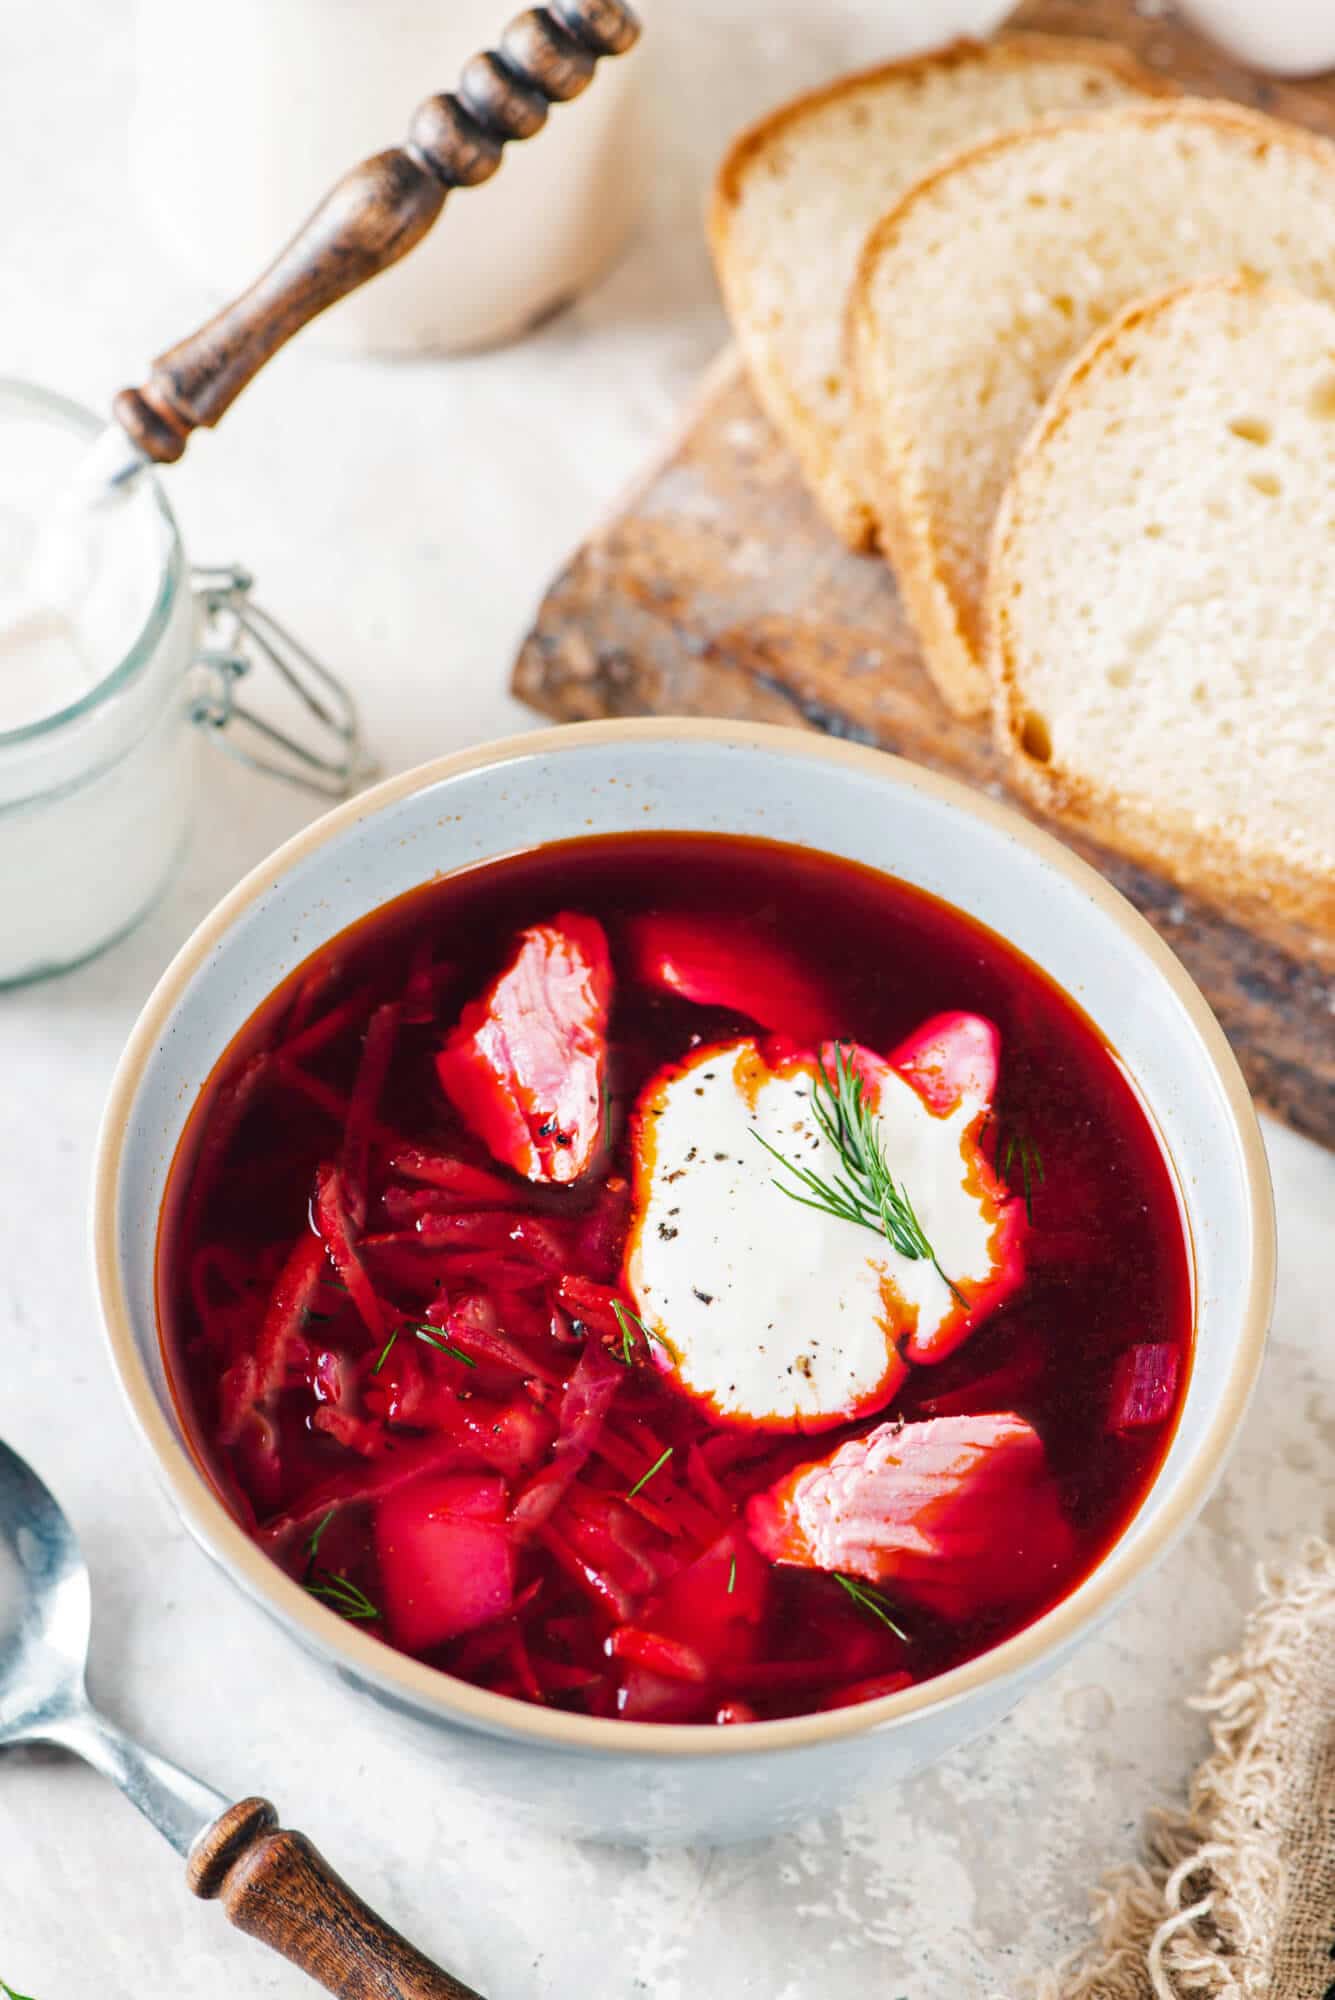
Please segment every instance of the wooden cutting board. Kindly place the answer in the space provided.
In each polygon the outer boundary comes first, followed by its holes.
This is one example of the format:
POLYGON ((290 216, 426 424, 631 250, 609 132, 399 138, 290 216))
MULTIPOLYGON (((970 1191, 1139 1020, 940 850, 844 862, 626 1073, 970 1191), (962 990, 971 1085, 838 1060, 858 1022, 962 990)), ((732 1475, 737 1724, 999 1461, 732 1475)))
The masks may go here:
MULTIPOLYGON (((681 714, 795 722, 890 749, 1001 796, 1005 791, 986 726, 950 715, 926 674, 890 572, 880 560, 849 554, 817 514, 787 452, 760 412, 737 357, 729 351, 704 380, 675 443, 552 583, 514 668, 514 690, 535 708, 564 720, 614 715, 681 714)), ((1059 828, 1060 836, 1095 865, 1141 910, 1187 965, 1222 1021, 1258 1100, 1295 1127, 1335 1148, 1335 957, 1329 945, 1289 924, 1262 930, 1059 828)), ((1335 76, 1300 85, 1260 79, 1206 43, 1158 0, 1027 0, 1014 17, 1015 25, 1114 39, 1189 90, 1235 98, 1335 136, 1335 76)))

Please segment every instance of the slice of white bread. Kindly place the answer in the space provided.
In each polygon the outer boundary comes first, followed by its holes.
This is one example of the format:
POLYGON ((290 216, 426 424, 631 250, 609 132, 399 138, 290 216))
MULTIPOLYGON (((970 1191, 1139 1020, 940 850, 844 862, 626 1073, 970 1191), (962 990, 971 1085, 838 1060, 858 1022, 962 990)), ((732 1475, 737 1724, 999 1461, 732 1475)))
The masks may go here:
POLYGON ((808 484, 834 527, 854 548, 872 545, 874 520, 861 494, 858 452, 847 436, 852 414, 841 349, 846 294, 868 229, 931 162, 993 132, 1060 111, 1087 110, 1173 89, 1116 49, 1084 40, 1018 34, 984 46, 965 43, 842 78, 773 112, 737 137, 718 171, 709 221, 710 241, 725 301, 756 390, 772 421, 794 450, 808 484))
MULTIPOLYGON (((1309 133, 1229 104, 1183 99, 1044 124, 1003 136, 939 165, 872 231, 849 300, 849 344, 869 498, 935 679, 951 706, 964 715, 983 711, 989 695, 982 655, 982 592, 991 524, 1011 465, 1061 370, 1090 336, 1132 299, 1195 279, 1244 268, 1335 298, 1335 147, 1309 133)), ((1092 461, 1086 471, 1091 505, 1101 469, 1092 461)))
POLYGON ((1032 800, 1194 889, 1302 921, 1335 939, 1335 359, 1335 311, 1293 290, 1239 277, 1191 285, 1131 306, 1088 345, 1062 378, 1014 469, 998 515, 986 598, 998 736, 1017 784, 1032 800))

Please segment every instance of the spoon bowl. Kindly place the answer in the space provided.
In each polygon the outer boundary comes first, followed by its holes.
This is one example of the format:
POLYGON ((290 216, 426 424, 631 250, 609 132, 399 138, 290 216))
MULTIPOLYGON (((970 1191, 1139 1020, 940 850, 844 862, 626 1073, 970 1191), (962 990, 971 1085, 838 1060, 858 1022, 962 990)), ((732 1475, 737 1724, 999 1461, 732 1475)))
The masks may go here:
POLYGON ((229 1804, 225 1796, 129 1739, 91 1705, 84 1680, 91 1629, 91 1590, 88 1570, 74 1530, 52 1493, 20 1456, 0 1440, 0 1744, 45 1743, 65 1746, 111 1778, 183 1856, 229 1804))
POLYGON ((197 1896, 220 1899, 233 1925, 269 1944, 335 1992, 362 2000, 479 2000, 479 1996, 423 1957, 354 1895, 302 1835, 279 1829, 274 1808, 254 1796, 235 1804, 190 1774, 131 1740, 93 1708, 85 1688, 85 1666, 91 1630, 91 1581, 76 1535, 54 1496, 21 1457, 0 1440, 0 1748, 33 1742, 64 1746, 107 1775, 187 1860, 187 1882, 197 1896))
POLYGON ((52 1727, 85 1706, 84 1669, 91 1629, 91 1593, 88 1571, 72 1528, 49 1490, 18 1455, 0 1441, 0 1744, 43 1739, 52 1727))

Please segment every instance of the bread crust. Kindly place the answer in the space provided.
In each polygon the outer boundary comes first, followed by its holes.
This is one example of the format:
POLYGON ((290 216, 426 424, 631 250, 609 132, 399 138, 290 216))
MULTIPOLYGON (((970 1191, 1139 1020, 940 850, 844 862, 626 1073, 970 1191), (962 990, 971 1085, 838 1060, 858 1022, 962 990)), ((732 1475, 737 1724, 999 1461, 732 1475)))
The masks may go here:
POLYGON ((972 617, 954 589, 946 554, 926 503, 912 497, 909 439, 891 436, 880 411, 871 365, 879 337, 872 296, 881 259, 897 241, 908 217, 944 182, 984 161, 1030 145, 1039 134, 1054 138, 1106 124, 1150 128, 1185 118, 1190 124, 1241 133, 1267 145, 1279 144, 1308 154, 1335 172, 1335 146, 1316 134, 1228 101, 1177 97, 1172 102, 1122 106, 1086 114, 1055 116, 992 136, 942 159, 914 183, 868 234, 849 293, 845 315, 845 355, 851 377, 867 497, 882 546, 889 551, 933 677, 950 707, 966 717, 987 711, 992 689, 984 657, 985 617, 972 617))
POLYGON ((707 236, 721 291, 758 400, 797 458, 804 479, 833 528, 853 551, 866 552, 878 546, 878 514, 849 478, 846 468, 831 456, 825 438, 782 373, 769 357, 765 340, 751 332, 746 267, 732 258, 730 227, 748 170, 809 115, 867 88, 910 81, 913 77, 982 61, 1002 69, 1035 61, 1089 62, 1147 96, 1176 96, 1176 86, 1146 69, 1120 47, 1099 40, 1014 31, 986 43, 963 37, 939 48, 851 72, 786 101, 749 125, 733 140, 717 170, 707 210, 707 236))
POLYGON ((864 343, 875 343, 875 323, 861 302, 856 282, 845 319, 845 353, 851 379, 860 460, 878 543, 894 571, 898 588, 922 647, 929 672, 947 706, 960 717, 975 718, 988 712, 990 685, 965 632, 961 606, 950 589, 926 508, 910 499, 912 483, 903 442, 892 438, 879 420, 877 400, 869 386, 870 356, 864 357, 864 343))
POLYGON ((1096 333, 1066 367, 1013 467, 994 524, 984 605, 985 657, 992 695, 994 735, 1012 786, 1043 812, 1109 846, 1266 930, 1276 918, 1306 926, 1335 951, 1335 873, 1307 865, 1302 857, 1240 842, 1222 827, 1207 834, 1167 802, 1150 801, 1052 760, 1038 760, 1023 747, 1028 711, 1013 612, 1015 545, 1024 525, 1024 488, 1079 405, 1082 388, 1111 365, 1134 360, 1137 339, 1185 298, 1204 294, 1286 290, 1241 273, 1190 282, 1134 301, 1096 333))

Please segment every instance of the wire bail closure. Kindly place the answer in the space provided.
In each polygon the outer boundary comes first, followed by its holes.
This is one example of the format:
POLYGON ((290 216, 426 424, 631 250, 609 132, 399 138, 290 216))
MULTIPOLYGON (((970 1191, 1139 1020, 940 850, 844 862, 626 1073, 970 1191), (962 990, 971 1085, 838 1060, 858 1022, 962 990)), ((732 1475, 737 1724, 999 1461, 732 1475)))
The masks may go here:
POLYGON ((221 748, 243 765, 327 798, 343 799, 374 777, 376 766, 366 751, 355 705, 347 687, 284 627, 252 599, 253 577, 238 564, 192 568, 192 588, 200 618, 200 643, 194 657, 190 718, 221 748), (305 713, 298 717, 306 742, 239 699, 238 688, 256 666, 268 663, 305 713))

